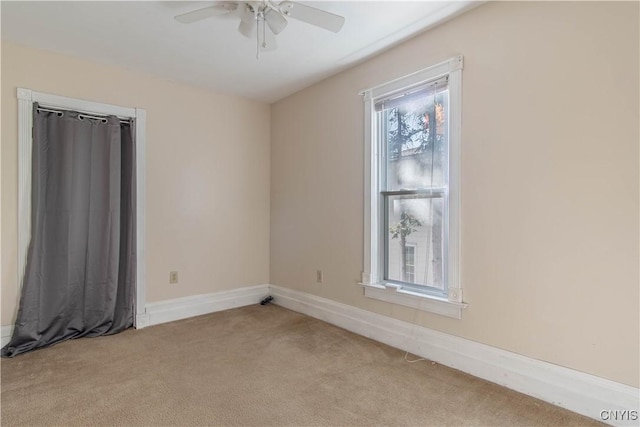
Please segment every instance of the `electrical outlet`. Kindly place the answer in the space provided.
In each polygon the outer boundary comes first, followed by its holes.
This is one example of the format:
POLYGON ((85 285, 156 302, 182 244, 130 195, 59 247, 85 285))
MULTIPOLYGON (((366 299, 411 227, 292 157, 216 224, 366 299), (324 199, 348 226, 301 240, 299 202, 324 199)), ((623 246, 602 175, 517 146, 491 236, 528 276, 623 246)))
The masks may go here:
POLYGON ((316 273, 316 282, 319 283, 323 283, 323 274, 322 270, 317 270, 316 273))
POLYGON ((176 271, 171 271, 169 277, 169 282, 170 284, 174 284, 178 283, 178 272, 176 271))

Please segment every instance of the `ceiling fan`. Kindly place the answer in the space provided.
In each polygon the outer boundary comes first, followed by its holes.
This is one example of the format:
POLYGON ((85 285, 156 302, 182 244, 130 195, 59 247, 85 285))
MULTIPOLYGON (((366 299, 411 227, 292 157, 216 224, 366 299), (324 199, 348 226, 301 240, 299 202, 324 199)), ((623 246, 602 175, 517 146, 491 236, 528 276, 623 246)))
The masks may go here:
POLYGON ((300 3, 286 0, 276 4, 273 0, 263 0, 259 1, 224 1, 218 2, 214 5, 173 17, 179 22, 189 24, 214 16, 234 16, 240 19, 238 30, 243 36, 251 39, 255 38, 257 45, 257 58, 261 51, 275 50, 276 46, 275 36, 285 29, 288 23, 287 18, 292 18, 336 33, 340 31, 345 21, 344 17, 313 7, 300 3))

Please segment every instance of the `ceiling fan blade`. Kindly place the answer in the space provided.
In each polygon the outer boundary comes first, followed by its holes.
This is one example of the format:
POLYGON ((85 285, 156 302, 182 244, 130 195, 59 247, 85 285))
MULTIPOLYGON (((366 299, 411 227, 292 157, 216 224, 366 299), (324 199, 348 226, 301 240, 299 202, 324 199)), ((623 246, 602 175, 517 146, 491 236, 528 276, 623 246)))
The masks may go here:
POLYGON ((264 14, 264 18, 272 32, 276 35, 285 29, 287 25, 287 19, 276 10, 272 9, 268 9, 264 14))
POLYGON ((238 4, 233 2, 225 2, 219 4, 190 12, 183 14, 175 16, 174 19, 179 22, 187 24, 192 23, 208 18, 212 16, 221 15, 234 11, 238 6, 238 4))
POLYGON ((285 16, 289 16, 293 18, 325 29, 336 33, 340 31, 345 22, 345 18, 341 16, 297 2, 285 1, 278 5, 280 10, 285 16))

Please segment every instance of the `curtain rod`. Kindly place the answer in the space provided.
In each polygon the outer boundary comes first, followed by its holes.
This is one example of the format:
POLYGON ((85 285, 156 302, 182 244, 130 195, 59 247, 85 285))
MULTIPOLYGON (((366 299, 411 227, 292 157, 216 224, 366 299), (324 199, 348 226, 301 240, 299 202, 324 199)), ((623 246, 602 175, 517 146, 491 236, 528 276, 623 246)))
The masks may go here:
MULTIPOLYGON (((103 120, 106 124, 107 116, 101 116, 82 113, 78 112, 79 113, 78 117, 82 120, 83 118, 103 120)), ((67 110, 61 109, 61 110, 42 107, 38 107, 37 110, 40 111, 44 111, 48 112, 57 113, 61 117, 63 116, 64 112, 72 110, 67 110)), ((120 121, 120 123, 131 123, 132 118, 124 118, 116 116, 120 121)))

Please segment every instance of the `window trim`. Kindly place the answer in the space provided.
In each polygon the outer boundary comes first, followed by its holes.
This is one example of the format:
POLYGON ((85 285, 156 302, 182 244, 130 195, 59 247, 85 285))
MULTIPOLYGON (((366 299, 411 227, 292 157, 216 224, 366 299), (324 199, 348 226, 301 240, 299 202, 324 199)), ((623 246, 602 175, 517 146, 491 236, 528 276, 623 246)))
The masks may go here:
POLYGON ((461 319, 461 310, 468 305, 462 301, 462 290, 460 272, 460 152, 462 101, 461 96, 463 57, 459 55, 411 74, 362 91, 364 106, 364 170, 365 174, 364 209, 364 263, 361 280, 365 296, 461 319), (373 117, 376 101, 404 89, 418 86, 446 76, 449 77, 449 201, 447 255, 447 298, 418 292, 383 280, 384 250, 382 242, 380 223, 384 217, 381 206, 378 202, 380 179, 380 150, 377 142, 377 131, 373 117))

